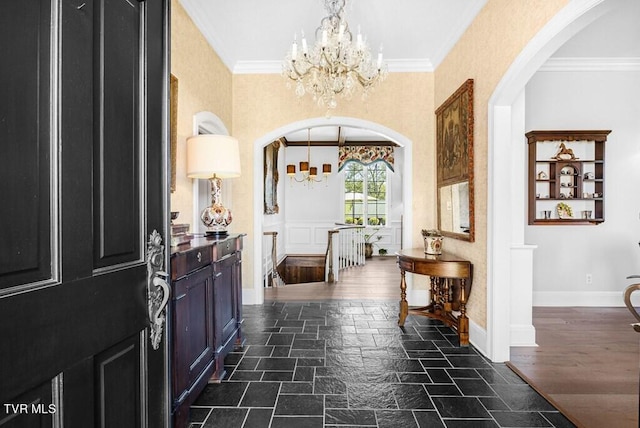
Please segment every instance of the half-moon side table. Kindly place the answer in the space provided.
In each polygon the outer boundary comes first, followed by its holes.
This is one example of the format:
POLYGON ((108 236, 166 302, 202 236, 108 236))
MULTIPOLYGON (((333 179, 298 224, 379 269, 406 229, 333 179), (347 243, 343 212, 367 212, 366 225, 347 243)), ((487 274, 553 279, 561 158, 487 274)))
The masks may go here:
POLYGON ((469 322, 466 312, 466 303, 471 290, 473 271, 473 266, 469 261, 449 253, 444 252, 440 255, 426 255, 423 248, 403 249, 396 253, 398 263, 401 273, 401 280, 400 287, 401 295, 398 325, 403 327, 408 314, 424 316, 439 320, 457 331, 460 346, 469 346, 469 322), (427 306, 409 308, 406 296, 406 272, 430 276, 430 302, 427 306))

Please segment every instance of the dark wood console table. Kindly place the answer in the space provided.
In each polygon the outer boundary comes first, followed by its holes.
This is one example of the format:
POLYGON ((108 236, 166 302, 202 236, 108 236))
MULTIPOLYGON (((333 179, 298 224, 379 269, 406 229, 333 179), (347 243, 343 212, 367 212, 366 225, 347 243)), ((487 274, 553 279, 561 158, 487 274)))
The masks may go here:
POLYGON ((401 274, 401 295, 398 325, 402 327, 408 314, 425 316, 440 320, 447 325, 454 328, 458 334, 460 346, 469 346, 469 322, 466 313, 466 303, 471 290, 473 271, 473 266, 469 261, 445 252, 440 255, 427 255, 422 248, 400 250, 396 254, 401 274), (430 304, 426 306, 409 308, 406 296, 406 272, 430 276, 430 304))
POLYGON ((189 424, 189 412, 190 406, 209 382, 222 380, 225 375, 224 358, 230 352, 243 344, 242 326, 242 298, 241 257, 244 234, 231 234, 223 238, 193 238, 190 243, 171 248, 171 329, 170 342, 172 362, 172 408, 174 428, 186 428, 189 424))

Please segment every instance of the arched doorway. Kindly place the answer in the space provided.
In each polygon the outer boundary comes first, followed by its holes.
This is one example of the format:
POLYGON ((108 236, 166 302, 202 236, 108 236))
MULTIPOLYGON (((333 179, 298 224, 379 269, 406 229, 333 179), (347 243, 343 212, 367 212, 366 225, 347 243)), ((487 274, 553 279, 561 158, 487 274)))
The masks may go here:
POLYGON ((264 291, 261 271, 259 262, 262 258, 262 217, 264 192, 263 187, 263 148, 280 137, 289 133, 309 128, 332 125, 365 129, 379 134, 401 146, 404 150, 403 191, 402 197, 404 201, 403 222, 404 226, 403 235, 403 242, 411 242, 412 218, 411 206, 412 194, 412 141, 406 137, 391 129, 377 123, 349 117, 318 117, 291 123, 275 130, 254 141, 254 181, 253 185, 254 193, 254 231, 256 231, 254 238, 254 259, 256 263, 253 280, 254 286, 252 290, 244 290, 243 302, 250 304, 262 304, 264 300, 264 291))
POLYGON ((535 247, 526 245, 524 237, 525 213, 524 204, 517 203, 523 198, 524 178, 512 165, 525 165, 525 145, 512 144, 517 141, 521 141, 524 134, 524 102, 523 93, 526 83, 554 51, 574 35, 608 11, 610 2, 606 0, 572 0, 533 38, 517 58, 501 80, 489 101, 489 144, 488 221, 487 246, 488 250, 487 283, 487 355, 493 362, 507 361, 514 331, 531 336, 524 341, 535 341, 535 331, 531 322, 532 292, 532 253, 535 247), (511 299, 517 283, 518 299, 511 299))

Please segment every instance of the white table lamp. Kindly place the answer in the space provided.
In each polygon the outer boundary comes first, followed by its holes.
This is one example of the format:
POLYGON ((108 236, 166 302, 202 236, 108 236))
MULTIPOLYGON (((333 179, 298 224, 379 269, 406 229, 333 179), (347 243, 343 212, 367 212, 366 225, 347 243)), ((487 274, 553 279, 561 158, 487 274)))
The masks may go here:
POLYGON ((222 179, 240 177, 240 160, 238 140, 230 136, 209 134, 195 136, 187 138, 187 176, 191 178, 208 179, 211 185, 212 204, 201 212, 201 219, 207 228, 206 234, 221 237, 227 235, 227 227, 232 221, 231 211, 224 207, 221 201, 221 191, 222 179))

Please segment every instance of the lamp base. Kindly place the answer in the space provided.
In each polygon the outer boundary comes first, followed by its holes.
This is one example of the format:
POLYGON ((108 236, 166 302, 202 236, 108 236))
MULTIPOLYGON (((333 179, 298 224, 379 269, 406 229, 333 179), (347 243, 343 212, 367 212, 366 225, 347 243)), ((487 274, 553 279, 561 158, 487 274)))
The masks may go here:
POLYGON ((205 235, 206 237, 217 238, 222 238, 228 236, 227 227, 232 223, 232 212, 222 205, 221 201, 221 187, 222 179, 214 177, 210 179, 212 194, 212 205, 203 210, 200 217, 203 223, 207 228, 205 235))
POLYGON ((210 238, 216 238, 214 239, 224 238, 228 236, 228 232, 225 230, 207 230, 205 233, 205 237, 210 238))

